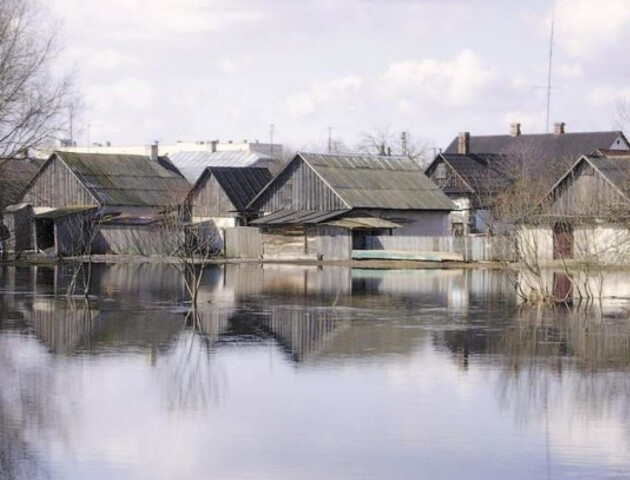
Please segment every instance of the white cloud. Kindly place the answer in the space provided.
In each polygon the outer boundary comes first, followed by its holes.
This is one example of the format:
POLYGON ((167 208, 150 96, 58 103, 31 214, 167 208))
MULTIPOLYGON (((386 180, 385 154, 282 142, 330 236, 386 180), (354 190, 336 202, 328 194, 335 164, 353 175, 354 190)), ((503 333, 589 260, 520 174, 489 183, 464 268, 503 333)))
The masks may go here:
MULTIPOLYGON (((544 132, 546 127, 546 112, 541 110, 540 111, 532 110, 515 110, 505 113, 502 117, 502 123, 507 126, 513 123, 520 123, 522 132, 524 134, 537 133, 544 132)), ((508 133, 507 128, 504 133, 508 133)))
POLYGON ((559 45, 572 56, 591 56, 618 42, 620 37, 627 34, 630 23, 630 9, 627 0, 558 0, 556 8, 555 37, 559 45))
POLYGON ((597 107, 606 106, 610 106, 620 101, 630 98, 630 85, 625 87, 618 88, 608 87, 596 87, 588 94, 587 99, 590 104, 597 107))
POLYGON ((565 64, 567 63, 558 65, 553 68, 553 74, 560 77, 564 79, 571 80, 581 78, 583 77, 584 73, 582 66, 578 64, 565 64))
POLYGON ((394 90, 398 92, 416 93, 453 106, 460 106, 473 104, 480 90, 488 86, 497 79, 497 72, 492 68, 485 67, 474 52, 468 50, 464 50, 452 60, 442 62, 432 59, 410 60, 393 63, 388 68, 380 77, 379 81, 385 90, 394 90))
POLYGON ((228 28, 236 23, 261 19, 262 15, 245 10, 232 10, 228 1, 209 2, 202 0, 109 0, 104 4, 100 2, 87 2, 83 0, 51 0, 52 9, 62 18, 74 24, 84 22, 104 30, 109 30, 110 35, 119 38, 152 38, 161 37, 169 33, 196 33, 228 28))
POLYGON ((307 91, 294 94, 288 97, 286 105, 289 114, 295 117, 305 116, 314 112, 320 105, 328 102, 334 99, 338 99, 348 92, 358 90, 363 84, 363 79, 358 75, 335 78, 321 82, 316 83, 307 91))

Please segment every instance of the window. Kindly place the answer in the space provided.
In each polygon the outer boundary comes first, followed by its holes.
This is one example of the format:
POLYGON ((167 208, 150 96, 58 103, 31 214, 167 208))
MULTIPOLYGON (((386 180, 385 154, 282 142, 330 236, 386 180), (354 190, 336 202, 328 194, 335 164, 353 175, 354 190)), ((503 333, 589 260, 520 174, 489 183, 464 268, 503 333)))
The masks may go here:
POLYGON ((437 166, 435 174, 435 178, 438 180, 442 180, 446 179, 446 166, 443 162, 437 165, 437 166))

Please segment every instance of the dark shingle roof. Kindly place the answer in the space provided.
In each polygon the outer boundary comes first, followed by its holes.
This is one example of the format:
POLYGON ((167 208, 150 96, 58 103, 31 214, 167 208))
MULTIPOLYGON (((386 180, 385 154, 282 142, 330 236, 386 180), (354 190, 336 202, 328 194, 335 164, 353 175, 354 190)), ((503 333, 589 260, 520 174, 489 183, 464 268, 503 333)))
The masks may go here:
POLYGON ((510 176, 502 172, 502 165, 510 163, 510 159, 506 155, 492 154, 473 154, 465 155, 444 153, 439 156, 458 174, 465 184, 464 187, 456 182, 450 182, 441 189, 447 194, 464 193, 495 194, 501 191, 511 184, 510 176))
MULTIPOLYGON (((619 148, 620 146, 612 144, 623 135, 621 131, 606 131, 604 132, 582 132, 558 134, 524 134, 516 136, 508 135, 478 136, 470 136, 469 153, 489 153, 510 155, 521 160, 529 167, 528 171, 535 175, 548 171, 547 164, 551 161, 574 161, 582 155, 591 153, 597 149, 619 148)), ((458 153, 458 138, 455 138, 444 152, 449 154, 458 153)))
POLYGON ((248 205, 253 199, 271 180, 272 176, 267 168, 207 167, 195 186, 195 189, 206 182, 209 177, 213 176, 221 186, 228 197, 234 205, 238 211, 245 210, 248 205))
POLYGON ((180 175, 176 171, 168 161, 164 159, 153 161, 150 157, 138 155, 127 155, 65 152, 54 153, 68 166, 79 180, 102 205, 131 206, 167 206, 181 203, 192 186, 180 175))
POLYGON ((377 157, 365 155, 333 155, 302 153, 298 154, 350 208, 367 208, 417 210, 453 210, 453 204, 439 188, 425 176, 421 169, 410 159, 403 157, 377 157))

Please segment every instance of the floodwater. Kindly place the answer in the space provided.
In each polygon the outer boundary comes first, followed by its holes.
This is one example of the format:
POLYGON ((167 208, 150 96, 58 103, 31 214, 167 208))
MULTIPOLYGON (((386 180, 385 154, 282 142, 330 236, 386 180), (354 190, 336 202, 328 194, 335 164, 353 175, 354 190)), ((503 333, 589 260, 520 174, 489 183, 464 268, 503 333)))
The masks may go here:
MULTIPOLYGON (((196 313, 191 315, 184 301, 184 287, 176 272, 165 265, 94 266, 90 299, 64 296, 70 274, 62 268, 0 268, 0 479, 461 479, 496 479, 630 478, 630 323, 625 300, 617 298, 595 309, 572 311, 565 307, 544 311, 519 309, 513 290, 503 272, 487 270, 443 270, 389 271, 245 265, 208 268, 196 313)), ((624 281, 613 280, 618 292, 624 281)))

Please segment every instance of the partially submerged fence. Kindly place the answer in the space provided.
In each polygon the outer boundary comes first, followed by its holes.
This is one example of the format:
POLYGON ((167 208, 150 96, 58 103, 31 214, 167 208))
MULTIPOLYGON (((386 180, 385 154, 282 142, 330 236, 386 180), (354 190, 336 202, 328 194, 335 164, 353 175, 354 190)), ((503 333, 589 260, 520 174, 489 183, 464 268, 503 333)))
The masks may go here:
MULTIPOLYGON (((298 236, 277 235, 277 239, 271 234, 261 234, 258 228, 250 227, 225 228, 225 257, 230 258, 247 258, 254 259, 269 256, 302 258, 310 254, 314 260, 319 256, 315 251, 320 252, 323 259, 349 259, 351 235, 333 235, 329 232, 318 231, 317 235, 298 236), (312 253, 311 248, 315 249, 312 253)), ((365 237, 365 250, 384 250, 408 252, 442 252, 460 255, 464 261, 497 261, 512 260, 513 252, 505 237, 469 236, 456 237, 450 236, 441 236, 435 237, 374 235, 365 237)))
POLYGON ((224 232, 224 244, 225 256, 228 258, 260 258, 263 254, 262 237, 257 227, 235 227, 231 228, 226 228, 224 232))
POLYGON ((424 252, 445 252, 463 255, 464 261, 496 261, 511 260, 513 256, 506 237, 470 236, 455 237, 451 236, 428 237, 412 236, 391 236, 380 235, 367 237, 366 249, 424 252))

